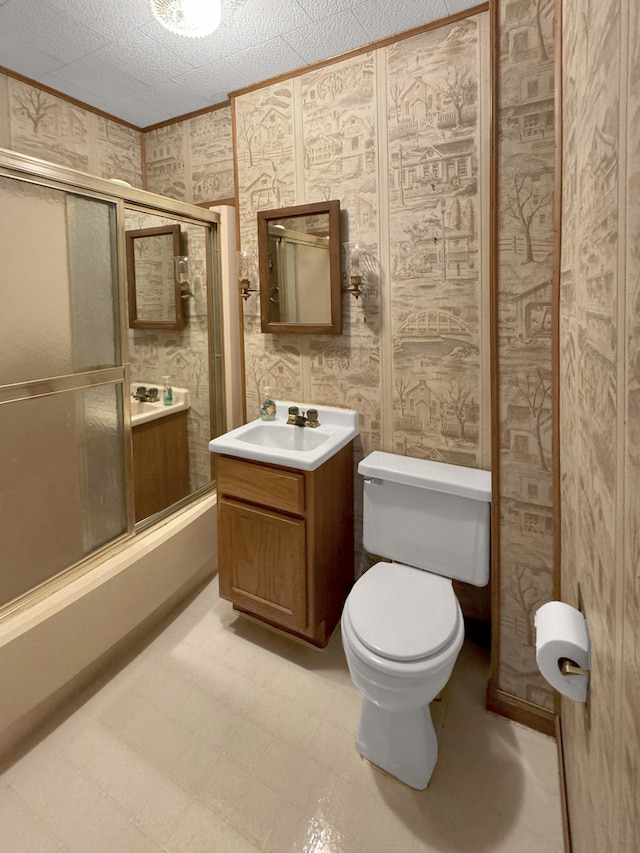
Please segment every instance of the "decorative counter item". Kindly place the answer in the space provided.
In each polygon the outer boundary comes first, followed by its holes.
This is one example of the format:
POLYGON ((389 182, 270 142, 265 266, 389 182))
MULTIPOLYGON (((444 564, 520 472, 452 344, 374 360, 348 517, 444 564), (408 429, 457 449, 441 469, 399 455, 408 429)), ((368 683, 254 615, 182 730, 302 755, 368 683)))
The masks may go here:
POLYGON ((264 390, 264 400, 260 408, 260 416, 263 421, 274 421, 276 417, 276 403, 271 399, 270 390, 271 390, 268 385, 264 390))

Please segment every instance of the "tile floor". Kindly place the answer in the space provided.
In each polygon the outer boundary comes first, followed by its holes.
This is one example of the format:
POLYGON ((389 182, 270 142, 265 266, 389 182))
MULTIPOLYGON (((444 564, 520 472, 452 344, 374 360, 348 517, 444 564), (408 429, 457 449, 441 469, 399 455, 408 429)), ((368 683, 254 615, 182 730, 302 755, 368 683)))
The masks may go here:
POLYGON ((487 712, 483 707, 488 669, 487 654, 468 639, 441 700, 432 705, 441 754, 428 790, 416 792, 371 766, 357 754, 354 745, 361 697, 350 682, 338 632, 323 653, 309 649, 234 614, 229 604, 220 600, 214 580, 136 657, 0 776, 0 848, 3 853, 153 853, 249 853, 253 851, 316 853, 458 853, 492 851, 515 853, 561 853, 563 848, 555 741, 487 712))

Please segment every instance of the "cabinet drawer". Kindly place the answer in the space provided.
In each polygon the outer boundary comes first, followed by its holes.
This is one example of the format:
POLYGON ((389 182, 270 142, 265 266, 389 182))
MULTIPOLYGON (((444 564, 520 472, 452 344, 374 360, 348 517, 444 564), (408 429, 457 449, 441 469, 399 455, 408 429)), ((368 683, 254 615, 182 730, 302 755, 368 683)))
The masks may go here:
POLYGON ((300 514, 304 513, 304 475, 293 471, 272 468, 233 458, 218 455, 217 468, 218 493, 277 509, 300 514))

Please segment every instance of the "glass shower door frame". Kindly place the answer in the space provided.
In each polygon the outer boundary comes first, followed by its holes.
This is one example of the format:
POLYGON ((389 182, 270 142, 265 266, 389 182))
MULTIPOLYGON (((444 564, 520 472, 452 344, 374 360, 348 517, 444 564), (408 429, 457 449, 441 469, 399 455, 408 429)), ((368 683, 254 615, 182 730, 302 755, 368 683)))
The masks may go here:
MULTIPOLYGON (((87 408, 100 388, 114 388, 114 408, 107 417, 122 437, 122 444, 112 432, 111 446, 120 446, 120 463, 114 473, 116 493, 121 489, 120 518, 101 542, 100 524, 97 540, 93 530, 98 513, 84 506, 77 523, 78 558, 57 572, 37 578, 34 586, 18 591, 17 597, 0 602, 0 619, 67 582, 71 573, 90 569, 109 549, 113 549, 133 538, 135 531, 133 496, 133 461, 129 393, 129 371, 126 328, 126 289, 122 285, 125 273, 124 246, 124 201, 108 194, 52 180, 41 174, 16 173, 4 167, 0 155, 0 178, 65 194, 59 198, 101 202, 107 205, 104 222, 111 230, 109 273, 113 324, 113 366, 79 369, 75 372, 32 378, 0 385, 0 408, 43 398, 67 397, 71 432, 75 439, 76 475, 79 491, 88 482, 91 465, 87 443, 89 436, 86 427, 87 408)), ((67 293, 69 301, 70 324, 72 324, 72 249, 67 245, 67 293)), ((61 203, 66 213, 67 228, 74 217, 72 205, 61 203)), ((70 348, 68 358, 73 369, 74 353, 70 348)), ((102 246, 109 246, 108 236, 102 246)), ((20 571, 19 565, 8 569, 20 571)), ((105 294, 110 291, 107 283, 105 294)))
POLYGON ((156 516, 135 525, 133 478, 133 450, 130 397, 130 374, 128 339, 125 239, 125 207, 135 205, 159 214, 208 226, 207 263, 208 267, 207 298, 209 321, 209 374, 212 391, 210 395, 211 433, 217 435, 225 423, 224 386, 224 360, 221 321, 221 309, 218 214, 185 202, 153 195, 143 190, 114 186, 110 181, 0 148, 0 177, 13 178, 28 183, 111 204, 115 213, 115 243, 118 292, 117 303, 120 365, 18 382, 0 386, 0 404, 60 394, 71 391, 81 392, 102 387, 112 386, 121 388, 126 522, 126 530, 121 534, 5 605, 0 604, 0 622, 14 613, 43 598, 99 565, 109 553, 116 553, 131 542, 138 533, 215 488, 213 481, 156 516))

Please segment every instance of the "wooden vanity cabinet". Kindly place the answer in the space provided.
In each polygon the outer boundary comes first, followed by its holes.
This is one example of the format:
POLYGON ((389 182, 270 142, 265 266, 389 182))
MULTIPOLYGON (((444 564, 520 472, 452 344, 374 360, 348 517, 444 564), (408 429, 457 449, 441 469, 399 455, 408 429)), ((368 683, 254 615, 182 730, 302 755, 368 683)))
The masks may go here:
POLYGON ((219 581, 220 596, 233 602, 234 609, 248 614, 321 647, 326 645, 340 617, 343 605, 354 579, 353 447, 352 442, 314 471, 301 471, 217 454, 219 581))
POLYGON ((136 523, 170 506, 190 493, 189 474, 189 451, 187 419, 188 412, 185 410, 132 427, 134 467, 134 502, 136 523))

